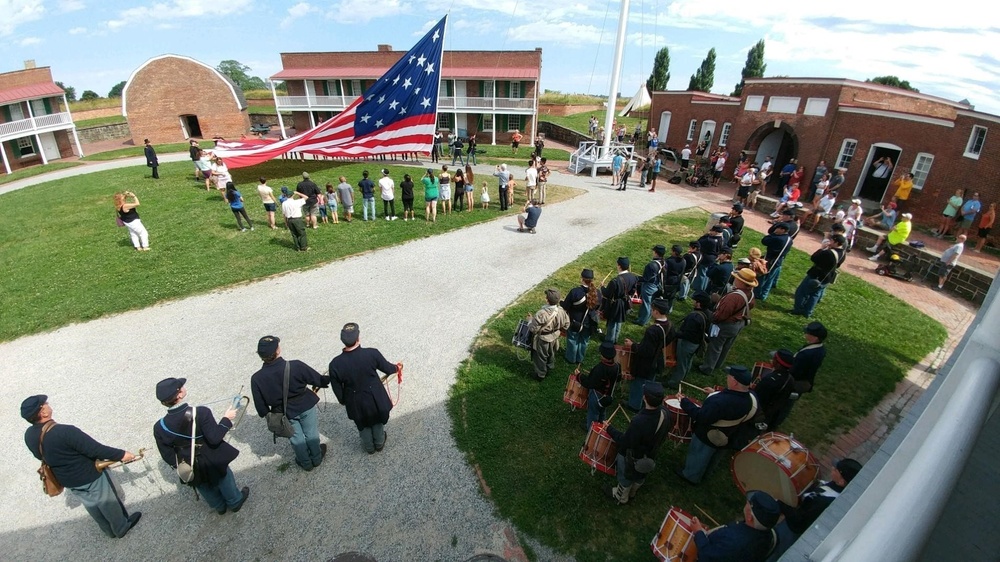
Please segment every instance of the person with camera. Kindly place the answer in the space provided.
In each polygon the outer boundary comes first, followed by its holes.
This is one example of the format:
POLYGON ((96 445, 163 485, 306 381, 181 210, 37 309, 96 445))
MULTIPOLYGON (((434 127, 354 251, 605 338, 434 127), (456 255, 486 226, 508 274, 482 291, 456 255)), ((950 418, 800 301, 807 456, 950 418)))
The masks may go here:
POLYGON ((53 410, 46 395, 34 395, 23 400, 20 407, 20 416, 32 425, 24 433, 25 444, 34 457, 49 466, 56 481, 70 490, 82 504, 104 534, 112 538, 122 538, 138 523, 142 514, 137 511, 129 514, 125 508, 110 477, 110 470, 99 471, 95 465, 96 460, 134 461, 137 457, 130 452, 101 444, 75 426, 56 423, 53 419, 53 410))
POLYGON ((189 482, 178 472, 182 482, 194 486, 209 506, 221 515, 228 511, 235 513, 241 509, 249 495, 249 487, 237 488, 235 477, 229 465, 239 455, 239 451, 224 439, 232 428, 237 410, 231 406, 218 423, 207 406, 190 407, 184 401, 188 393, 185 385, 187 378, 166 378, 156 384, 156 399, 169 409, 166 415, 154 424, 153 433, 157 448, 164 462, 177 471, 179 465, 186 464, 193 472, 193 477, 189 482), (194 434, 194 458, 192 458, 192 434, 194 434))
POLYGON ((649 382, 643 385, 642 401, 643 409, 634 416, 625 433, 610 425, 606 429, 617 445, 616 470, 617 486, 605 486, 605 493, 620 505, 626 504, 629 500, 634 498, 647 477, 655 468, 656 453, 664 441, 671 426, 668 413, 663 408, 664 390, 661 384, 656 382, 649 382))
POLYGON ((330 383, 330 377, 321 375, 313 368, 299 360, 286 360, 281 356, 280 337, 268 335, 259 339, 257 353, 263 362, 262 367, 251 376, 252 398, 258 415, 262 418, 273 412, 283 412, 294 431, 289 440, 294 452, 296 464, 306 471, 310 471, 321 464, 327 450, 326 444, 321 444, 318 429, 318 395, 308 387, 327 387, 330 383), (286 391, 285 383, 286 377, 288 381, 286 391))
POLYGON ((125 226, 129 232, 132 243, 137 251, 147 251, 150 249, 148 232, 142 223, 136 208, 141 204, 134 192, 127 191, 114 194, 114 203, 121 225, 125 226))

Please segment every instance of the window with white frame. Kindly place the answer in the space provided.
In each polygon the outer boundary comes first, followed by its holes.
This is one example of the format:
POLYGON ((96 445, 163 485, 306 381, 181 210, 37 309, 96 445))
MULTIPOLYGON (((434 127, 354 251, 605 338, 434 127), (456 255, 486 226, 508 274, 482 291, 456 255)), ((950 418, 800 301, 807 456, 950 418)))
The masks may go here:
POLYGON ((771 112, 795 114, 797 110, 801 98, 796 97, 771 96, 768 101, 768 107, 767 111, 771 112))
POLYGON ((521 98, 520 86, 521 86, 520 82, 516 81, 511 81, 509 91, 509 97, 513 99, 517 98, 521 98))
POLYGON ((758 95, 750 95, 752 96, 747 96, 745 104, 745 111, 760 111, 763 105, 764 96, 758 95))
POLYGON ((351 86, 351 92, 349 95, 355 96, 359 96, 363 94, 363 90, 362 89, 360 80, 351 80, 350 84, 351 86))
POLYGON ((987 132, 987 128, 978 125, 973 127, 964 155, 966 157, 978 159, 982 151, 987 132))
POLYGON ((29 137, 24 137, 17 139, 17 144, 20 154, 22 158, 35 155, 36 154, 35 150, 34 145, 29 137))
POLYGON ((482 97, 487 98, 492 98, 494 95, 495 86, 495 82, 491 80, 483 81, 483 88, 482 97))
POLYGON ((857 141, 854 139, 844 139, 837 161, 836 168, 847 168, 853 159, 857 148, 857 141))
POLYGON ((825 116, 829 105, 829 98, 808 98, 803 113, 810 116, 825 116))
POLYGON ((724 123, 720 136, 719 145, 721 147, 727 146, 729 135, 730 137, 731 123, 724 123))
POLYGON ((690 122, 689 129, 687 135, 687 139, 685 140, 691 141, 694 139, 696 132, 697 120, 693 118, 690 122))
POLYGON ((927 153, 917 153, 911 173, 913 174, 913 187, 916 189, 922 189, 924 185, 934 160, 934 156, 927 153))
POLYGON ((485 116, 485 114, 482 118, 482 132, 492 132, 494 129, 494 121, 492 116, 485 116))
POLYGON ((518 115, 509 115, 508 118, 508 130, 521 130, 522 126, 522 116, 518 115))
POLYGON ((437 125, 438 129, 442 129, 453 130, 453 115, 448 113, 439 113, 437 125))
POLYGON ((21 120, 27 118, 25 117, 23 107, 20 102, 7 106, 9 110, 10 116, 11 121, 21 120))

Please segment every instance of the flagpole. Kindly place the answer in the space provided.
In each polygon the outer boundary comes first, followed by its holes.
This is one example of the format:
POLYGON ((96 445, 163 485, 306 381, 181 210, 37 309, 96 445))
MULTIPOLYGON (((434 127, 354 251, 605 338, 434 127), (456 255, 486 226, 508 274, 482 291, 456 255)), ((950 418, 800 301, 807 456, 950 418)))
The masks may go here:
POLYGON ((619 21, 613 65, 611 82, 608 100, 608 105, 605 120, 605 133, 599 157, 608 155, 613 132, 611 129, 616 111, 617 97, 619 86, 623 54, 630 0, 622 0, 619 21))

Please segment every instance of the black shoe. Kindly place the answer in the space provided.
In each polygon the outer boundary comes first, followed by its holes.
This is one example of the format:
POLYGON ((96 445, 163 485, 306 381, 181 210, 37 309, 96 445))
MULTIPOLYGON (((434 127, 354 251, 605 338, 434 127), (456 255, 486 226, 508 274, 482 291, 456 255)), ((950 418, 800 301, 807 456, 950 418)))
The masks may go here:
POLYGON ((142 513, 137 511, 130 514, 127 518, 129 525, 126 531, 122 536, 117 538, 122 538, 138 523, 141 518, 142 513))
POLYGON ((540 382, 543 381, 545 377, 542 377, 536 374, 533 374, 532 377, 535 380, 540 382))
POLYGON ((387 433, 385 433, 383 443, 380 445, 376 445, 375 447, 375 451, 378 452, 382 451, 384 448, 388 438, 387 433))
POLYGON ((250 491, 248 487, 243 487, 241 491, 242 496, 240 502, 235 506, 229 509, 234 513, 239 512, 243 505, 250 495, 250 491))
POLYGON ((223 505, 224 506, 216 510, 219 515, 224 515, 227 511, 227 506, 223 505))
POLYGON ((328 448, 327 444, 323 443, 320 444, 321 455, 321 459, 326 457, 327 452, 328 448))
POLYGON ((683 469, 679 467, 675 467, 674 472, 680 479, 689 484, 693 486, 698 486, 699 484, 692 481, 685 477, 683 473, 683 469))

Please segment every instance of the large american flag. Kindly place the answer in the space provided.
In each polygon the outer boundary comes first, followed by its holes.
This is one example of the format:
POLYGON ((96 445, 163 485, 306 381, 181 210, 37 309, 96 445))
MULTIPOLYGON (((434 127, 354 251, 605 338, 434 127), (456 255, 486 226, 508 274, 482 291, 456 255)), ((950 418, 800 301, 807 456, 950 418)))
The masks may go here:
POLYGON ((421 40, 368 89, 342 112, 312 129, 291 138, 257 147, 244 147, 235 142, 227 148, 226 142, 220 143, 214 153, 224 159, 229 169, 246 167, 275 158, 292 151, 302 153, 335 157, 359 157, 369 155, 429 151, 436 126, 436 116, 446 17, 433 26, 421 40))

